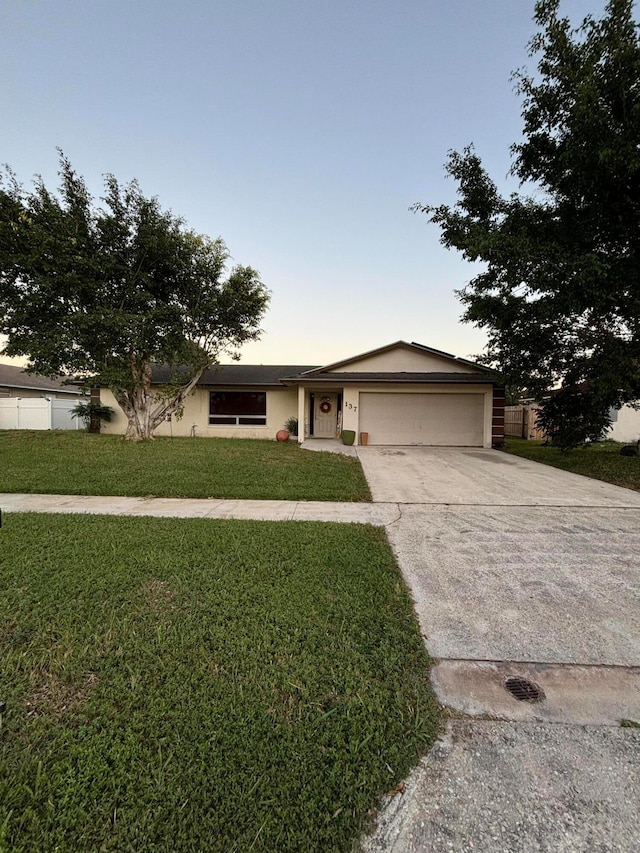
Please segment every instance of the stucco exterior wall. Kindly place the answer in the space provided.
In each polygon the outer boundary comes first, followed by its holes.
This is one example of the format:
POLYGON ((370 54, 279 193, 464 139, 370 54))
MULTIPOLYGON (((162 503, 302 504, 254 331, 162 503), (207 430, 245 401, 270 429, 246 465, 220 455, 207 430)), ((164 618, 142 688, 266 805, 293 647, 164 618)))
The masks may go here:
POLYGON ((354 360, 339 367, 334 368, 331 372, 425 372, 477 373, 478 370, 450 359, 427 353, 423 353, 413 350, 398 348, 385 353, 381 353, 354 360))
POLYGON ((625 404, 618 412, 616 420, 607 434, 607 438, 620 442, 631 443, 640 440, 640 410, 636 410, 625 404))
MULTIPOLYGON (((174 417, 171 423, 165 422, 156 429, 154 436, 191 436, 195 426, 195 435, 199 437, 274 439, 277 431, 283 428, 284 421, 289 417, 297 415, 297 389, 286 387, 279 389, 266 389, 257 387, 237 389, 211 386, 204 388, 197 388, 185 401, 183 417, 179 420, 174 417), (265 426, 209 426, 209 394, 210 390, 227 390, 266 391, 267 420, 265 426)), ((125 434, 127 419, 110 391, 106 389, 101 389, 100 399, 102 404, 109 406, 114 410, 111 421, 107 423, 103 422, 101 432, 108 434, 125 434)))

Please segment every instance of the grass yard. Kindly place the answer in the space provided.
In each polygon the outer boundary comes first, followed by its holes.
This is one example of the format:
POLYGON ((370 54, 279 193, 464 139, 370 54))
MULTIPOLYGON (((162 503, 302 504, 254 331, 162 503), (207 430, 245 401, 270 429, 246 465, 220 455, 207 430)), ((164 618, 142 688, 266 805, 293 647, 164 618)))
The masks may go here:
POLYGON ((439 714, 428 684, 428 660, 406 591, 382 531, 355 525, 9 514, 0 530, 0 700, 7 702, 0 732, 0 850, 13 853, 105 851, 159 853, 190 851, 349 851, 381 794, 392 789, 433 741, 439 714))
POLYGON ((620 455, 620 444, 612 442, 598 443, 586 448, 579 448, 565 452, 551 446, 543 446, 542 442, 511 438, 506 439, 506 451, 518 456, 631 489, 640 490, 640 457, 625 457, 620 455))
POLYGON ((140 443, 124 441, 121 436, 95 435, 84 432, 0 431, 0 492, 169 497, 350 501, 369 501, 371 495, 358 460, 344 455, 303 451, 295 444, 243 439, 185 438, 158 438, 153 441, 140 443))

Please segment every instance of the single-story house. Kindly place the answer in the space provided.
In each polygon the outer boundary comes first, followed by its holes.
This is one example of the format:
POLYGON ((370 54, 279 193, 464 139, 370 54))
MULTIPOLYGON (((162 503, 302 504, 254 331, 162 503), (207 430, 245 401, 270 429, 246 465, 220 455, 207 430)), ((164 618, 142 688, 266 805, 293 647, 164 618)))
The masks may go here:
POLYGON ((8 364, 0 364, 0 398, 36 398, 47 397, 57 399, 73 400, 77 402, 82 393, 77 386, 64 385, 61 380, 54 380, 38 375, 26 373, 21 367, 8 364))
POLYGON ((83 425, 80 419, 73 417, 72 410, 82 399, 82 393, 77 386, 64 385, 62 381, 26 373, 22 368, 14 365, 0 364, 0 429, 33 429, 40 430, 63 429, 79 429, 83 425))
MULTIPOLYGON (((492 371, 481 365, 421 344, 399 341, 372 351, 321 367, 293 365, 219 365, 205 371, 193 393, 185 401, 183 417, 161 425, 156 434, 259 438, 273 438, 289 417, 298 417, 300 442, 308 438, 336 438, 343 429, 356 431, 356 445, 362 433, 367 433, 370 445, 425 445, 490 447, 503 443, 504 389, 492 371)), ((126 431, 126 418, 109 390, 100 389, 100 402, 115 410, 111 421, 102 425, 103 432, 122 434, 126 431)), ((153 383, 160 385, 167 382, 170 373, 159 366, 153 372, 153 383)))

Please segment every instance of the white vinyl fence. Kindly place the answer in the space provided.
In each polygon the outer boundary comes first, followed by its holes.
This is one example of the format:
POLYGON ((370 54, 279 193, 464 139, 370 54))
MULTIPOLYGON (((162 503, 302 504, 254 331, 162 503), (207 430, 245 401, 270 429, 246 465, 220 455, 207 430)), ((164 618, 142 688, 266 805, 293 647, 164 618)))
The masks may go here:
POLYGON ((72 418, 71 411, 80 400, 70 400, 51 398, 17 398, 0 398, 0 429, 61 430, 75 430, 84 428, 84 421, 80 418, 72 418))

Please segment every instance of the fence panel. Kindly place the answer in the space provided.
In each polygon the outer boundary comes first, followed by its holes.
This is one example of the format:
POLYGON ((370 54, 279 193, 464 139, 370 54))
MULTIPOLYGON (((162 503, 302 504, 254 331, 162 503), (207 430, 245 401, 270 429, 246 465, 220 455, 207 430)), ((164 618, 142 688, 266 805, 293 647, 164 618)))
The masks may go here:
POLYGON ((51 428, 51 400, 44 398, 28 398, 17 398, 18 402, 18 429, 43 430, 47 430, 51 428))
POLYGON ((0 399, 0 429, 18 429, 18 400, 13 398, 0 399))
POLYGON ((76 404, 77 400, 52 399, 37 397, 0 398, 0 429, 51 430, 49 429, 75 430, 82 429, 85 424, 81 419, 71 417, 71 411, 76 404))
POLYGON ((526 430, 525 434, 528 439, 533 440, 544 440, 546 436, 545 432, 537 427, 536 420, 539 406, 535 405, 526 406, 526 430))
POLYGON ((537 427, 536 422, 538 407, 537 405, 523 405, 518 406, 511 406, 505 407, 505 436, 510 436, 524 438, 532 440, 544 440, 546 436, 544 432, 537 427))
POLYGON ((52 429, 69 430, 76 430, 81 429, 84 425, 84 421, 80 418, 74 418, 71 414, 72 409, 77 405, 77 401, 73 400, 57 399, 52 399, 52 429))
POLYGON ((524 406, 505 406, 505 415, 504 426, 505 436, 524 437, 526 434, 523 429, 524 423, 524 406))

